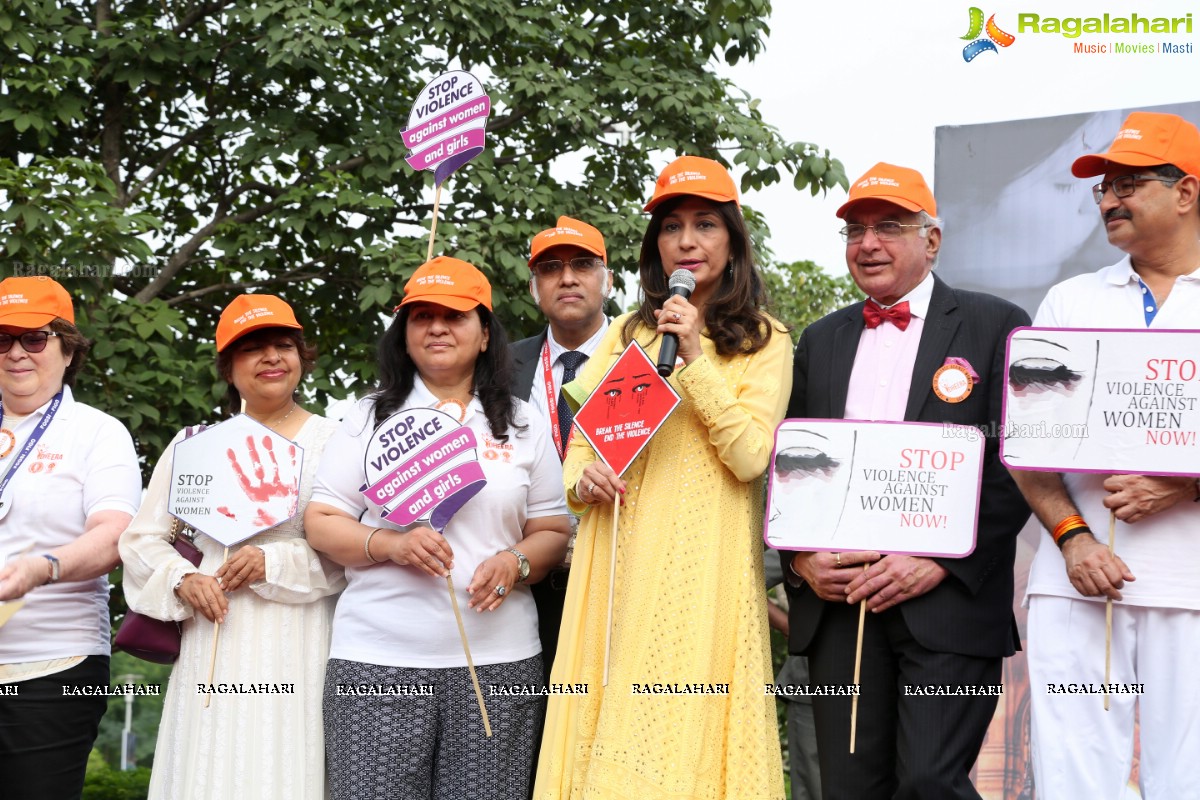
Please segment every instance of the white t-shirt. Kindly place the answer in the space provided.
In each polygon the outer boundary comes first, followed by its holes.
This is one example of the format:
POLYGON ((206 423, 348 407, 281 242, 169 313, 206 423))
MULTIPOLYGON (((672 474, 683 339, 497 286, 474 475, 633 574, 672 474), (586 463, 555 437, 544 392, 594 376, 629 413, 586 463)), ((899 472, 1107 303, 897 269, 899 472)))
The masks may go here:
MULTIPOLYGON (((530 658, 540 652, 536 609, 528 586, 518 583, 497 610, 480 614, 469 608, 466 589, 478 565, 498 552, 519 545, 527 519, 567 514, 561 468, 545 425, 529 424, 532 418, 528 404, 514 398, 519 407, 516 419, 526 430, 509 430, 507 443, 494 440, 478 399, 469 404, 464 424, 476 431, 486 486, 452 517, 444 533, 454 553, 453 581, 475 664, 505 663, 530 658)), ((339 599, 334 620, 330 657, 378 665, 420 668, 447 668, 467 665, 444 578, 432 577, 414 567, 386 563, 346 569, 347 587, 339 599)), ((374 399, 367 398, 355 404, 325 448, 311 499, 355 516, 368 526, 395 529, 359 491, 365 482, 364 457, 374 425, 374 399)), ((434 406, 437 401, 419 378, 402 409, 434 406)))
MULTIPOLYGON (((141 477, 132 440, 126 428, 114 418, 94 408, 74 401, 70 388, 66 386, 61 406, 36 446, 8 486, 4 496, 13 506, 0 522, 0 556, 13 558, 32 545, 28 553, 36 555, 73 542, 85 532, 85 520, 96 512, 113 510, 135 515, 141 494, 141 477)), ((110 654, 110 632, 107 577, 103 576, 86 581, 64 582, 36 587, 25 596, 26 605, 0 630, 0 665, 69 657, 110 654)), ((0 462, 0 475, 5 474, 48 409, 49 402, 28 416, 13 431, 17 440, 12 452, 0 462)))
MULTIPOLYGON (((1200 610, 1200 580, 1196 579, 1195 558, 1200 555, 1200 503, 1183 502, 1131 525, 1117 521, 1114 549, 1137 578, 1122 588, 1123 603, 1135 606, 1200 610)), ((1077 276, 1054 286, 1041 305, 1033 324, 1040 327, 1079 328, 1088 327, 1146 329, 1143 293, 1128 256, 1119 263, 1093 273, 1077 276)), ((1104 597, 1084 598, 1074 588, 1067 577, 1062 555, 1048 534, 1041 537, 1030 573, 1026 596, 1040 594, 1104 602, 1104 597)), ((1149 329, 1200 329, 1200 270, 1177 278, 1168 296, 1149 325, 1149 329)), ((1098 540, 1106 543, 1110 511, 1102 503, 1107 494, 1102 485, 1107 476, 1102 474, 1065 473, 1063 478, 1072 499, 1098 540)))

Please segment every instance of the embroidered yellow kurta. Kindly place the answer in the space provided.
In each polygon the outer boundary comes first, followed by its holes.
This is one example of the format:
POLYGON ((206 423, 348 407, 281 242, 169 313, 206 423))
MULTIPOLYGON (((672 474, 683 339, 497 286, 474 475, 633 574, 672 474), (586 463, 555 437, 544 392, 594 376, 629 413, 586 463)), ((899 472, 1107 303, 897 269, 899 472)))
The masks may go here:
MULTIPOLYGON (((762 561, 762 481, 773 443, 773 431, 785 413, 792 380, 792 347, 779 326, 764 349, 753 355, 719 356, 709 338, 702 337, 703 355, 670 377, 683 401, 623 476, 628 488, 619 516, 610 672, 608 687, 602 685, 611 549, 612 508, 583 506, 573 490, 584 468, 597 457, 582 435, 573 436, 563 475, 573 511, 583 511, 571 572, 552 684, 587 684, 587 695, 551 695, 536 779, 535 800, 695 799, 777 800, 784 795, 774 699, 763 690, 772 681, 762 561)), ((621 353, 623 318, 615 322, 570 392, 585 398, 621 353)), ((659 341, 655 332, 642 330, 637 339, 656 360, 659 341)))

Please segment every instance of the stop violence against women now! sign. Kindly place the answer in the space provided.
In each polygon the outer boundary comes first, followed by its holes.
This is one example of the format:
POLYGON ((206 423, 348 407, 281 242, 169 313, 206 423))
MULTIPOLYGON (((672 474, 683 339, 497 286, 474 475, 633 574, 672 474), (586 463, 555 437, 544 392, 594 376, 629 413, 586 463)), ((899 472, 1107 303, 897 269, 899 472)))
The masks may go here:
POLYGON ((819 419, 785 419, 778 428, 770 468, 765 541, 775 549, 818 551, 866 551, 929 556, 962 557, 972 553, 975 543, 985 437, 974 427, 915 422, 873 422, 819 419))

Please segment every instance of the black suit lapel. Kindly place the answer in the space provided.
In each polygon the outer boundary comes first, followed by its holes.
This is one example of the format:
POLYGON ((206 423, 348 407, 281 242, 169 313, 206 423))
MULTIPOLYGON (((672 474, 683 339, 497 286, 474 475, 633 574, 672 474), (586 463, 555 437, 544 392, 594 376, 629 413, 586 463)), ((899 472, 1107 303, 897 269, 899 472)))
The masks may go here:
POLYGON ((864 325, 862 312, 865 301, 848 307, 841 323, 835 331, 830 362, 829 384, 830 390, 829 405, 829 416, 836 419, 844 417, 848 391, 848 386, 864 325))
POLYGON ((513 394, 527 401, 530 397, 540 358, 541 351, 546 339, 547 334, 544 330, 531 346, 513 349, 514 371, 513 394))
POLYGON ((935 275, 935 282, 915 362, 904 419, 908 421, 917 421, 921 410, 932 392, 932 381, 934 373, 943 365, 951 344, 961 323, 961 317, 957 310, 957 301, 953 291, 935 275))

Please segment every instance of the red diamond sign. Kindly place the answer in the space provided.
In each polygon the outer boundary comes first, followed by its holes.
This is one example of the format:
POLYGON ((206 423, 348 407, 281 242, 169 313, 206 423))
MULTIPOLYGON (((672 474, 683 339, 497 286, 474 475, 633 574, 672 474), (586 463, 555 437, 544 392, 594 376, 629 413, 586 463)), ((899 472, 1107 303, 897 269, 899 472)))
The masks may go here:
POLYGON ((655 364, 637 342, 633 340, 608 371, 574 417, 574 423, 600 457, 618 476, 622 475, 681 401, 679 396, 667 380, 658 374, 655 364))

